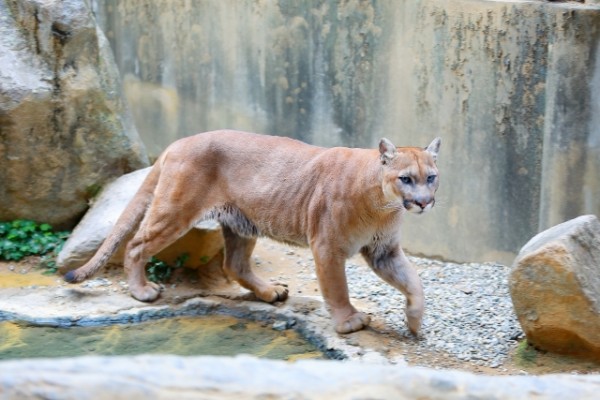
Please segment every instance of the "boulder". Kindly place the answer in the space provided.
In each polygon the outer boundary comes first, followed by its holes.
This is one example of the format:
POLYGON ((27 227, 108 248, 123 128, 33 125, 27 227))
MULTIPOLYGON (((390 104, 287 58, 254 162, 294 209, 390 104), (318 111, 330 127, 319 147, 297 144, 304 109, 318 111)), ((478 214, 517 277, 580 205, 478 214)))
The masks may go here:
MULTIPOLYGON (((82 265, 92 257, 112 229, 117 220, 144 180, 152 167, 148 167, 122 176, 105 187, 95 200, 84 217, 76 227, 63 247, 57 258, 57 264, 61 272, 65 273, 82 265)), ((189 256, 183 266, 192 268, 207 264, 216 258, 220 260, 224 244, 219 224, 213 221, 203 221, 176 242, 155 256, 170 265, 175 265, 176 259, 185 253, 189 256)), ((110 263, 122 264, 124 255, 124 244, 111 259, 110 263)))
POLYGON ((60 229, 73 227, 87 208, 89 199, 109 180, 128 172, 148 165, 148 157, 123 101, 118 73, 109 44, 97 25, 87 2, 78 0, 24 0, 16 1, 0 0, 0 142, 0 221, 21 218, 47 222, 60 229))
POLYGON ((586 357, 600 360, 600 223, 595 215, 585 215, 558 225, 535 236, 522 248, 514 263, 509 280, 510 291, 516 314, 529 342, 540 349, 563 354, 586 357))

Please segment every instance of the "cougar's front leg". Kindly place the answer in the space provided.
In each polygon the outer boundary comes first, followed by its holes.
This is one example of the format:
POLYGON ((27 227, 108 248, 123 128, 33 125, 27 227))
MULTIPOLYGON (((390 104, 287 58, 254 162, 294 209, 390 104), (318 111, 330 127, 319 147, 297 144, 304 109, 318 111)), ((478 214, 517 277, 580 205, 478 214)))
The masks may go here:
POLYGON ((421 327, 424 310, 424 295, 421 280, 415 268, 405 255, 398 243, 385 246, 365 247, 360 251, 375 273, 390 285, 399 290, 406 296, 406 314, 408 327, 413 334, 417 335, 421 327))
POLYGON ((341 333, 348 333, 357 331, 366 327, 370 322, 370 318, 367 314, 357 311, 350 302, 345 271, 345 255, 337 255, 325 245, 314 245, 312 248, 319 285, 323 296, 333 318, 336 332, 341 333))

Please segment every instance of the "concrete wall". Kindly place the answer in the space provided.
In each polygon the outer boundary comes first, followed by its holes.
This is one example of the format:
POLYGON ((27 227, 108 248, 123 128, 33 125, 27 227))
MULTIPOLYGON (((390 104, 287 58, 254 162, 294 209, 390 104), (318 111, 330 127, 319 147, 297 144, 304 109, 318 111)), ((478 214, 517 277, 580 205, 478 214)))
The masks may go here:
POLYGON ((320 145, 374 146, 383 135, 400 145, 426 145, 435 135, 444 138, 439 162, 442 176, 438 205, 431 214, 420 217, 408 216, 403 230, 408 251, 453 260, 492 260, 510 263, 521 246, 539 230, 584 213, 600 214, 600 53, 600 6, 589 3, 552 3, 536 1, 432 0, 391 0, 251 1, 91 0, 99 22, 111 42, 138 129, 152 153, 157 154, 168 142, 196 132, 227 127, 295 137, 320 145))

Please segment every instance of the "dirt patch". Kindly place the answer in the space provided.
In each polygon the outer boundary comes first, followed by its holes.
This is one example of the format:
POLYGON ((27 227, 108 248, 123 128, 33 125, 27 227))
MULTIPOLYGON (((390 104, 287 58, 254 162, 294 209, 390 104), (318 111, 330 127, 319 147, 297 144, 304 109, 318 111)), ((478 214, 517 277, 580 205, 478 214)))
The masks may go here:
MULTIPOLYGON (((422 366, 439 369, 455 369, 489 375, 568 373, 585 374, 600 373, 600 364, 592 362, 559 356, 535 350, 524 343, 516 344, 507 361, 498 368, 490 368, 463 361, 451 355, 432 350, 424 350, 422 346, 418 346, 418 338, 402 336, 386 324, 385 317, 375 316, 371 325, 368 329, 345 336, 346 340, 357 347, 374 350, 385 355, 391 360, 403 358, 409 365, 422 366)), ((288 283, 291 297, 321 296, 315 273, 312 255, 308 249, 294 248, 268 240, 259 240, 253 255, 257 273, 268 279, 288 283)), ((215 294, 226 297, 239 297, 240 289, 237 284, 226 280, 217 266, 212 266, 202 271, 182 270, 174 274, 170 282, 166 283, 157 304, 177 304, 200 294, 215 294)), ((22 262, 0 262, 0 287, 21 287, 31 291, 42 286, 66 286, 58 275, 45 276, 36 266, 38 261, 35 257, 22 262)), ((122 267, 110 266, 100 272, 95 278, 102 278, 115 283, 105 289, 111 291, 128 292, 122 267)), ((368 312, 370 305, 368 301, 353 300, 356 306, 368 312)), ((365 264, 359 256, 352 259, 355 264, 365 264)))
POLYGON ((27 287, 34 288, 38 286, 52 286, 61 284, 58 275, 45 275, 37 268, 36 264, 29 260, 23 263, 0 263, 0 288, 21 287, 27 287))

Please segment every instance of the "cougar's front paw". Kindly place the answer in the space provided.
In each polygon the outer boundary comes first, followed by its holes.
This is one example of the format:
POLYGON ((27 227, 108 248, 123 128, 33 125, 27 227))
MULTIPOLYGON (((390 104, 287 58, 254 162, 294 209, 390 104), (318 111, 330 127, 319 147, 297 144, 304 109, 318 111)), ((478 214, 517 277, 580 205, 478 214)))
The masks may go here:
POLYGON ((356 312, 340 322, 336 321, 335 329, 337 333, 344 334, 353 332, 358 331, 368 326, 370 322, 370 318, 367 314, 360 312, 356 312))
POLYGON ((268 303, 272 303, 280 301, 285 301, 288 297, 289 291, 287 285, 279 282, 274 282, 273 284, 269 285, 268 289, 260 293, 255 294, 262 300, 268 303))
POLYGON ((145 286, 132 287, 130 284, 130 292, 133 297, 138 300, 144 302, 151 302, 155 300, 159 297, 160 291, 160 286, 153 282, 147 282, 145 286))

